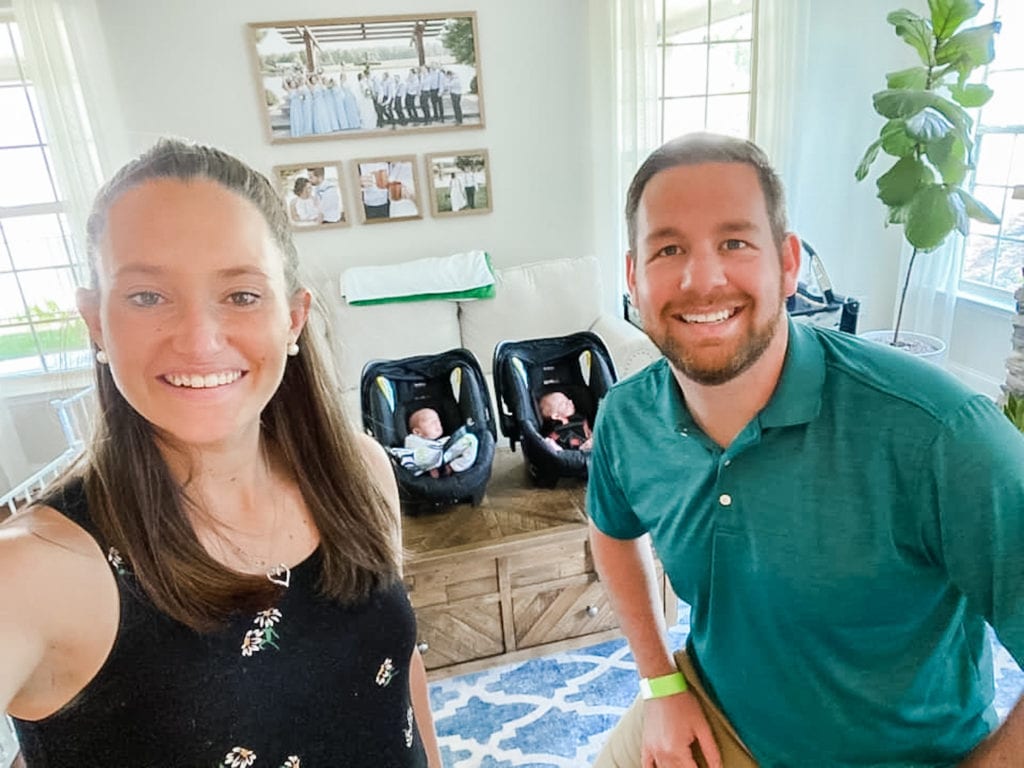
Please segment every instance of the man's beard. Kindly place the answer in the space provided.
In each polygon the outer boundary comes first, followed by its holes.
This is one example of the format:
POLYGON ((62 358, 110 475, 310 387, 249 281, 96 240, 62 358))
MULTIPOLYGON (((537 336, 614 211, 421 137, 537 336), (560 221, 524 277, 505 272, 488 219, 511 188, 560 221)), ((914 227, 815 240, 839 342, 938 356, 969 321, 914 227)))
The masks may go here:
MULTIPOLYGON (((652 340, 677 371, 698 384, 710 386, 720 385, 730 381, 745 371, 761 358, 775 336, 784 318, 782 310, 784 303, 784 295, 781 290, 778 311, 771 319, 759 326, 755 325, 746 338, 742 339, 737 349, 724 361, 705 361, 709 354, 701 354, 707 350, 688 348, 668 330, 675 321, 666 316, 663 325, 664 330, 657 337, 651 336, 652 340)), ((668 315, 675 311, 667 308, 664 314, 668 315)))

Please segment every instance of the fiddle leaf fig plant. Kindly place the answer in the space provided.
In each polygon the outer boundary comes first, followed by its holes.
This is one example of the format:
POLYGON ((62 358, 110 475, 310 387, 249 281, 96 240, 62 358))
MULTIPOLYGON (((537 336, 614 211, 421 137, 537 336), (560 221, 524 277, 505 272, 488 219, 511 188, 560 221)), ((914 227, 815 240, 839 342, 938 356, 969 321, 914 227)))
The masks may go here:
POLYGON ((1010 393, 1004 406, 1004 412, 1013 424, 1022 432, 1024 432, 1024 397, 1019 397, 1010 393))
POLYGON ((904 238, 913 247, 902 289, 892 344, 897 346, 904 305, 914 262, 918 254, 940 247, 954 228, 967 236, 970 219, 997 225, 1000 219, 962 186, 972 165, 973 141, 973 121, 966 109, 980 107, 992 97, 992 90, 985 84, 969 82, 972 72, 994 59, 994 36, 1001 29, 998 21, 974 27, 964 25, 979 14, 983 4, 977 0, 928 0, 929 19, 905 9, 894 11, 886 17, 898 36, 915 50, 921 64, 886 74, 886 88, 872 95, 874 110, 887 121, 882 125, 878 138, 868 147, 854 175, 862 182, 881 152, 896 159, 877 179, 878 197, 887 208, 887 224, 903 225, 904 238))

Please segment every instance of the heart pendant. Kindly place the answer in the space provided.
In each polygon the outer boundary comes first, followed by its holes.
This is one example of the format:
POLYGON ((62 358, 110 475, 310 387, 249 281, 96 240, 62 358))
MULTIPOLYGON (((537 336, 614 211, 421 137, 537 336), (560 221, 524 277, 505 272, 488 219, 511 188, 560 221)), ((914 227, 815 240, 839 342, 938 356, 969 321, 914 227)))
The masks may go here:
POLYGON ((289 568, 282 563, 276 566, 267 572, 267 578, 273 583, 288 589, 290 583, 290 577, 291 573, 289 568))

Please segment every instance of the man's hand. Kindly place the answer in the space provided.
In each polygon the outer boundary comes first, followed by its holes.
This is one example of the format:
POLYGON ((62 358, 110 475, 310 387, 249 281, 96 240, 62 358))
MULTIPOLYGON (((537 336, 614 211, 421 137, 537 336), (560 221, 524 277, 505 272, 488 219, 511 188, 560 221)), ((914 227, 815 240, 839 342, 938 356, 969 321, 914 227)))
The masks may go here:
POLYGON ((692 693, 687 692, 649 700, 643 702, 644 712, 642 768, 697 768, 699 764, 693 756, 694 742, 698 743, 708 768, 721 768, 721 758, 709 725, 698 700, 692 693))

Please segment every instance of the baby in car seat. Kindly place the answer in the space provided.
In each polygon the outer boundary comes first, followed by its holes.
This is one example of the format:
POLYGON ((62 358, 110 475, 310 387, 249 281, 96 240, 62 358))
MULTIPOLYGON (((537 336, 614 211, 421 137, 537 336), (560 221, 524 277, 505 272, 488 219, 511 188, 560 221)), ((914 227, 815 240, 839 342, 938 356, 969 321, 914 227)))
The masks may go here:
POLYGON ((426 472, 435 478, 469 469, 476 460, 478 448, 478 438, 467 430, 465 425, 456 430, 451 436, 445 437, 439 414, 433 408, 425 407, 412 412, 408 419, 408 433, 404 442, 404 448, 389 448, 390 452, 398 458, 403 466, 418 476, 426 472))
POLYGON ((575 402, 563 392, 555 390, 547 393, 539 399, 538 406, 543 420, 540 431, 544 438, 555 450, 574 449, 589 451, 592 445, 590 425, 585 417, 576 413, 575 402))

